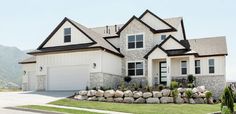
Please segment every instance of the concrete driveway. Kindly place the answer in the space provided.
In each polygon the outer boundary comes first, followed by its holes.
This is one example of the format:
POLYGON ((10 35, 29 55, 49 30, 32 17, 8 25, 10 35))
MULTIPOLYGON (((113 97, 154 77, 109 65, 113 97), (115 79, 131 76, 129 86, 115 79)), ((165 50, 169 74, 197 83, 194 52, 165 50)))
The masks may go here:
POLYGON ((76 92, 71 91, 69 92, 0 92, 0 111, 1 113, 4 112, 4 114, 13 114, 17 113, 24 114, 35 114, 31 112, 25 112, 14 110, 5 109, 5 107, 13 107, 23 105, 35 105, 46 104, 46 103, 61 99, 72 95, 76 92))

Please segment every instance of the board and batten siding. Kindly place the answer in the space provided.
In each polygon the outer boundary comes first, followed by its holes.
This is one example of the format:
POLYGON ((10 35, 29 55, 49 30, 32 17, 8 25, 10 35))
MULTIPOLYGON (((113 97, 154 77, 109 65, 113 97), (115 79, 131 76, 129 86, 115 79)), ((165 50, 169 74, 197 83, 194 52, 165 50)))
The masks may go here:
POLYGON ((35 73, 36 69, 36 64, 35 63, 32 63, 28 64, 22 64, 22 70, 26 72, 26 73, 22 78, 22 83, 28 83, 28 76, 33 73, 35 73))
POLYGON ((92 41, 85 35, 70 23, 67 20, 60 28, 51 38, 44 46, 45 47, 51 47, 60 46, 71 45, 76 44, 91 43, 92 41), (71 42, 64 43, 64 28, 71 28, 71 42))
POLYGON ((122 63, 122 58, 119 57, 109 53, 105 52, 103 52, 102 55, 102 72, 105 73, 118 75, 122 75, 121 67, 122 63))
MULTIPOLYGON (((211 57, 198 57, 194 59, 196 60, 200 60, 200 65, 201 73, 199 74, 194 74, 192 75, 199 76, 216 75, 225 75, 226 70, 225 67, 225 56, 215 56, 211 57), (215 61, 215 73, 209 73, 209 69, 208 62, 209 59, 214 59, 215 61)), ((172 64, 171 68, 172 70, 171 75, 174 76, 187 76, 185 75, 181 75, 181 61, 187 61, 187 73, 188 75, 190 70, 189 63, 189 59, 187 56, 186 58, 172 59, 171 62, 171 66, 172 64)), ((194 68, 193 72, 194 70, 195 72, 195 66, 191 68, 194 68)))

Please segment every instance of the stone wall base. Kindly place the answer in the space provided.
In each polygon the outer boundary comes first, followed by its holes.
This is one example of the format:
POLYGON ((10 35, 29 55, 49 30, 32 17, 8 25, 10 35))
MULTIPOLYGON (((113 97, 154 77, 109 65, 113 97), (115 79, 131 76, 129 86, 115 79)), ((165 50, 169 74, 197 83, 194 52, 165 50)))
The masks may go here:
MULTIPOLYGON (((196 86, 205 86, 207 90, 211 91, 213 94, 214 99, 219 99, 221 95, 222 94, 226 84, 225 76, 223 75, 208 75, 206 76, 195 76, 196 78, 196 86)), ((183 76, 179 77, 172 77, 172 80, 177 79, 187 78, 186 76, 183 76)))
POLYGON ((123 79, 123 77, 118 75, 111 74, 99 72, 97 73, 90 73, 90 86, 91 88, 95 87, 99 87, 112 88, 117 88, 117 87, 121 82, 123 79))

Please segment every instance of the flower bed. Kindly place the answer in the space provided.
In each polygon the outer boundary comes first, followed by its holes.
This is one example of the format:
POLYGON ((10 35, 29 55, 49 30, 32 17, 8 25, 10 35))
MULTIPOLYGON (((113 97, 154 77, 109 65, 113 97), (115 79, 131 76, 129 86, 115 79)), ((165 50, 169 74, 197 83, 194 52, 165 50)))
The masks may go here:
POLYGON ((73 98, 77 100, 84 100, 93 101, 108 102, 127 103, 144 103, 153 104, 164 103, 162 104, 169 103, 176 103, 180 104, 184 103, 197 104, 202 104, 206 103, 213 104, 213 100, 211 96, 208 100, 206 97, 206 93, 210 92, 206 90, 204 86, 198 86, 200 87, 192 88, 179 88, 175 90, 165 89, 164 89, 160 91, 153 91, 147 92, 137 91, 125 90, 127 91, 115 90, 107 90, 105 91, 101 90, 97 90, 79 91, 73 98))

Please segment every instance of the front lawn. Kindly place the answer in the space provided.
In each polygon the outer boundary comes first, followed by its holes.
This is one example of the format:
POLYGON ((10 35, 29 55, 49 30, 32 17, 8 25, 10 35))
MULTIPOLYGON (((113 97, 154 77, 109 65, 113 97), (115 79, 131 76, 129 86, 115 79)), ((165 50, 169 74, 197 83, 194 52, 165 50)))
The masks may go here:
POLYGON ((206 114, 211 112, 215 112, 220 110, 220 105, 218 104, 211 105, 207 104, 133 104, 113 103, 102 102, 82 101, 78 101, 70 99, 64 99, 53 102, 52 102, 48 104, 61 105, 74 107, 87 108, 98 109, 105 110, 122 112, 126 112, 136 114, 180 114, 206 114))
POLYGON ((20 106, 20 108, 32 109, 37 110, 49 111, 56 112, 61 112, 71 114, 102 114, 100 113, 89 112, 85 111, 75 110, 70 109, 58 108, 45 106, 33 105, 28 105, 24 106, 20 106))

